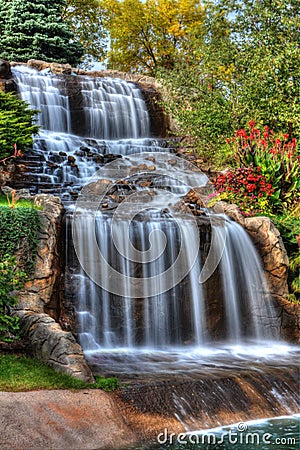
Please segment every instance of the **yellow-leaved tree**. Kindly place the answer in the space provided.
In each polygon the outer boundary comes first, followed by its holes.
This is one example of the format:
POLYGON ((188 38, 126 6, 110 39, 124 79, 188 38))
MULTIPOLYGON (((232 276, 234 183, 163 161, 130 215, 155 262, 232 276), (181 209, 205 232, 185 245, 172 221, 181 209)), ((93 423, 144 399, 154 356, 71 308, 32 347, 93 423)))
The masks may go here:
POLYGON ((110 38, 110 47, 107 53, 107 62, 109 68, 126 71, 147 73, 153 76, 158 68, 172 69, 176 61, 191 55, 196 44, 201 36, 204 19, 204 9, 197 0, 102 0, 101 6, 103 25, 108 31, 110 38))

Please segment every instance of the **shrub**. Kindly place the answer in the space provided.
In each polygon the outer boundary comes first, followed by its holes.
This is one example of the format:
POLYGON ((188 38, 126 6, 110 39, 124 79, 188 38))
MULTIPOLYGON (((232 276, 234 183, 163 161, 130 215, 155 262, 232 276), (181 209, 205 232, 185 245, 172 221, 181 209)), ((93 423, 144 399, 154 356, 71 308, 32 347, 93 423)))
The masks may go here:
POLYGON ((4 206, 0 206, 0 260, 2 260, 5 255, 12 256, 16 256, 18 261, 19 267, 27 273, 30 274, 33 268, 37 243, 37 234, 40 224, 40 219, 37 211, 32 208, 19 208, 17 207, 13 209, 4 206))
MULTIPOLYGON (((20 208, 16 202, 14 209, 7 206, 0 206, 0 341, 11 341, 19 337, 18 332, 19 329, 18 318, 10 316, 11 308, 15 306, 17 302, 17 290, 21 288, 34 266, 34 262, 36 251, 38 231, 40 224, 40 219, 37 211, 25 203, 27 207, 23 207, 22 202, 20 208)), ((0 205, 3 204, 3 198, 0 198, 0 205)))
POLYGON ((16 258, 11 256, 5 255, 0 264, 0 341, 11 342, 14 338, 18 337, 19 321, 17 317, 10 316, 11 308, 17 304, 16 290, 20 288, 27 277, 25 273, 18 269, 16 258))
POLYGON ((300 182, 298 145, 296 139, 291 137, 287 134, 282 134, 276 135, 267 125, 262 129, 255 127, 255 123, 253 120, 248 123, 248 130, 244 129, 240 129, 236 131, 236 136, 227 139, 227 144, 232 151, 237 164, 243 167, 251 166, 260 170, 261 175, 264 176, 267 182, 272 184, 273 192, 269 199, 274 212, 277 210, 281 211, 287 207, 292 207, 297 204, 299 194, 300 182))
POLYGON ((290 298, 293 300, 300 300, 300 282, 299 278, 300 258, 299 248, 300 246, 300 207, 298 204, 297 206, 281 215, 272 215, 271 218, 280 232, 282 238, 289 257, 289 272, 288 281, 291 294, 290 298))
POLYGON ((219 174, 215 182, 216 194, 213 201, 224 200, 232 203, 236 203, 245 215, 261 213, 270 209, 270 198, 274 191, 272 184, 267 182, 266 177, 260 173, 260 168, 249 166, 226 171, 219 174))
POLYGON ((32 136, 38 132, 39 127, 33 123, 34 117, 37 112, 38 111, 30 110, 26 102, 22 101, 13 93, 6 93, 0 92, 0 160, 18 154, 16 152, 25 150, 32 145, 32 136))

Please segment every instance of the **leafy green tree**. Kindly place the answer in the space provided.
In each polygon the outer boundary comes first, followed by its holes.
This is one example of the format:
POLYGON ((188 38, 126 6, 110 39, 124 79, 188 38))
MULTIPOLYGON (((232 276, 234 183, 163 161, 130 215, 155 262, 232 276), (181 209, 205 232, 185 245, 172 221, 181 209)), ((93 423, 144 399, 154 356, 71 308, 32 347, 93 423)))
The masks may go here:
POLYGON ((177 59, 188 53, 194 41, 194 34, 200 32, 204 16, 204 8, 195 0, 102 0, 101 5, 104 14, 103 19, 104 27, 108 30, 110 38, 110 48, 107 54, 108 66, 110 68, 134 72, 145 72, 151 75, 155 74, 157 68, 162 67, 169 69, 173 68, 177 59))
POLYGON ((219 0, 206 7, 205 39, 199 42, 198 49, 189 60, 179 63, 174 71, 161 74, 162 82, 168 87, 167 107, 177 120, 180 130, 197 138, 199 147, 210 156, 218 155, 220 160, 227 158, 225 139, 254 119, 258 125, 267 125, 276 132, 288 133, 292 137, 300 138, 300 112, 299 103, 300 81, 300 12, 297 0, 274 1, 270 0, 219 0))
POLYGON ((107 43, 107 37, 102 22, 102 11, 99 0, 67 0, 63 13, 63 19, 67 21, 69 24, 73 33, 84 49, 84 61, 91 62, 98 60, 103 60, 107 43))
POLYGON ((0 92, 0 160, 8 157, 16 153, 16 149, 21 151, 26 149, 32 145, 32 135, 37 133, 39 128, 33 122, 36 111, 29 109, 28 105, 17 97, 14 93, 4 93, 0 92))
POLYGON ((238 75, 236 85, 243 87, 238 90, 240 102, 242 106, 240 116, 245 115, 261 123, 267 124, 275 131, 286 130, 291 134, 300 134, 300 112, 299 103, 300 81, 300 12, 298 0, 278 0, 274 1, 268 0, 241 0, 233 2, 232 0, 220 0, 220 8, 229 12, 235 17, 232 23, 232 37, 235 41, 238 51, 235 66, 238 75))
POLYGON ((26 61, 31 58, 76 65, 80 62, 83 54, 83 47, 75 39, 68 22, 62 20, 62 15, 65 4, 65 0, 33 0, 29 1, 19 0, 1 0, 0 7, 0 58, 12 61, 26 61))

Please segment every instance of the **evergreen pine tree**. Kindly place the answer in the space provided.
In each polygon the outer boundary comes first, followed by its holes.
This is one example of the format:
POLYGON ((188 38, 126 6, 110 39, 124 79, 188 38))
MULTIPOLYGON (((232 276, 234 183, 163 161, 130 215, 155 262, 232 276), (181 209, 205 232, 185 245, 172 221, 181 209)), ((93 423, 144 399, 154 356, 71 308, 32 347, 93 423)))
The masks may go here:
POLYGON ((63 21, 62 16, 63 9, 65 5, 65 0, 33 0, 29 1, 21 0, 1 0, 0 5, 0 58, 10 61, 19 61, 24 62, 30 59, 37 59, 50 62, 52 61, 74 65, 78 64, 83 54, 83 49, 81 45, 75 41, 69 26, 67 22, 63 21))

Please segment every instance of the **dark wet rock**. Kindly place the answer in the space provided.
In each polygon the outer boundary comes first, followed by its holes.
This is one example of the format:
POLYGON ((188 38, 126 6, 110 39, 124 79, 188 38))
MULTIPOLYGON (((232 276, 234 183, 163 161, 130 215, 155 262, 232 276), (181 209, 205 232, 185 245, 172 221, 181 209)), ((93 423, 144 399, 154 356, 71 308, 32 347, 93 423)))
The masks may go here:
POLYGON ((12 77, 11 68, 11 67, 8 61, 1 59, 0 60, 0 79, 7 79, 12 77))
POLYGON ((75 163, 76 159, 74 156, 70 155, 68 157, 68 163, 75 163))

